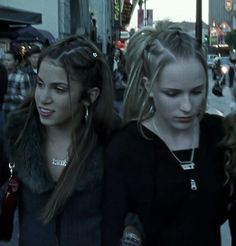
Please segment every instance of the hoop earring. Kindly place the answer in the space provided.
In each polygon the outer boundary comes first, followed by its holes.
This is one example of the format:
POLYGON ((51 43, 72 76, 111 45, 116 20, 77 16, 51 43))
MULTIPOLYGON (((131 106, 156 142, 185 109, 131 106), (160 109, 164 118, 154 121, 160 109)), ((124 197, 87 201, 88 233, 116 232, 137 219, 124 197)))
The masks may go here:
POLYGON ((84 105, 85 109, 85 113, 84 118, 85 122, 87 122, 89 114, 88 106, 84 105))

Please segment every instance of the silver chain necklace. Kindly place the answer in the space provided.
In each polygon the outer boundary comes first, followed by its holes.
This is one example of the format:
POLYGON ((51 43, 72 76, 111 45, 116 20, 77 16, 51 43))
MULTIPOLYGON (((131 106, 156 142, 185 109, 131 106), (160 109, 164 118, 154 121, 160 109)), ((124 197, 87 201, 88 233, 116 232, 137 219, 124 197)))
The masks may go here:
MULTIPOLYGON (((196 132, 196 127, 194 127, 193 132, 193 144, 191 152, 191 156, 189 161, 181 161, 170 148, 168 148, 173 157, 178 161, 181 167, 184 171, 191 170, 195 169, 195 163, 193 162, 194 160, 195 148, 194 148, 196 132)), ((197 188, 196 181, 194 179, 190 179, 190 182, 191 190, 197 190, 197 188)), ((152 123, 154 130, 158 133, 159 131, 154 121, 154 118, 152 118, 152 123)))
POLYGON ((170 151, 175 158, 179 163, 183 170, 190 170, 195 169, 195 163, 193 162, 195 150, 194 147, 191 152, 191 157, 189 161, 182 161, 175 155, 173 151, 170 150, 170 151))

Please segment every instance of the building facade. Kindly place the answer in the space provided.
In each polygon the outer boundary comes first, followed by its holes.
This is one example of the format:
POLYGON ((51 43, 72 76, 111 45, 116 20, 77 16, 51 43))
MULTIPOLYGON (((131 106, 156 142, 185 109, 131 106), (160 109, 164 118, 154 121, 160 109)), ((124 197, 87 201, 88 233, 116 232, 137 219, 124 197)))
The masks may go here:
POLYGON ((233 11, 233 7, 232 10, 231 10, 227 11, 225 7, 226 3, 226 1, 224 0, 209 0, 209 25, 215 25, 213 24, 220 25, 223 21, 228 23, 231 27, 232 26, 233 20, 233 15, 232 17, 233 11))
POLYGON ((49 31, 57 40, 68 36, 72 34, 84 34, 91 38, 94 41, 98 43, 104 53, 107 53, 107 47, 112 41, 112 32, 113 18, 112 16, 113 0, 39 0, 1 0, 0 7, 7 7, 14 8, 20 12, 22 10, 35 12, 42 15, 42 22, 39 24, 33 26, 37 28, 49 31))
POLYGON ((225 42, 225 37, 232 29, 236 29, 235 15, 236 7, 236 1, 234 0, 209 0, 209 38, 210 46, 214 46, 218 48, 227 48, 227 44, 225 42))

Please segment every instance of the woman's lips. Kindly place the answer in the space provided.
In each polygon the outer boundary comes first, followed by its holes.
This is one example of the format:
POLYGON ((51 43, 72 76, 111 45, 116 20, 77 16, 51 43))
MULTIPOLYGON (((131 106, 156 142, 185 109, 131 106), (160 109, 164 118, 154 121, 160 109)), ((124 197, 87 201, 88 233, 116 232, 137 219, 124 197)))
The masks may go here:
POLYGON ((176 117, 177 121, 183 123, 189 123, 193 121, 193 117, 176 117))
POLYGON ((39 114, 44 117, 48 117, 52 115, 54 111, 52 111, 52 110, 40 107, 39 108, 39 114))

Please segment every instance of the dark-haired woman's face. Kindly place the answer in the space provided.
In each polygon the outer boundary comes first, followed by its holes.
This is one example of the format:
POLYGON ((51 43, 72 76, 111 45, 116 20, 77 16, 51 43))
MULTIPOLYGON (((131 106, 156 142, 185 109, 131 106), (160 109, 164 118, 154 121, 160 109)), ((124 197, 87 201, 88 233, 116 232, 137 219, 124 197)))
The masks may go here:
POLYGON ((66 73, 64 69, 51 63, 48 61, 44 61, 40 64, 38 75, 38 79, 35 92, 35 100, 41 123, 46 126, 55 127, 70 127, 71 123, 72 115, 78 111, 78 106, 81 93, 81 87, 79 81, 70 81, 70 84, 68 83, 66 73))

